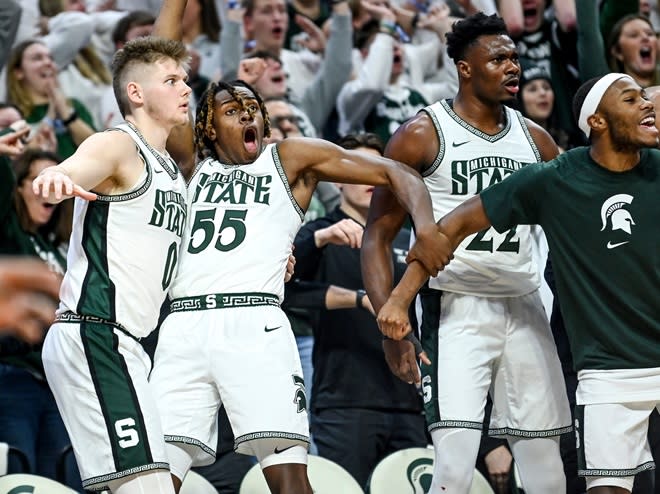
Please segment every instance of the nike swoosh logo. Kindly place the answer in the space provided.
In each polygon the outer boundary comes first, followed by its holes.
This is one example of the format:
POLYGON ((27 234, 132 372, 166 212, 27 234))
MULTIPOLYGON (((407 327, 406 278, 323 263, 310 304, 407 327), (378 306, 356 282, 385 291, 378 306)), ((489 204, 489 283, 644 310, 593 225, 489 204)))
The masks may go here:
POLYGON ((452 145, 454 147, 459 147, 472 141, 469 140, 468 141, 460 142, 461 143, 453 142, 452 145))
POLYGON ((616 243, 612 243, 611 241, 607 243, 607 248, 609 249, 613 249, 622 245, 629 243, 629 241, 627 241, 616 243))
POLYGON ((155 169, 154 168, 156 174, 157 173, 163 173, 163 170, 155 169))
POLYGON ((266 327, 264 327, 264 331, 266 332, 270 332, 278 329, 282 327, 281 326, 270 328, 269 329, 266 325, 266 327))
POLYGON ((275 454, 279 454, 296 446, 294 445, 281 449, 275 448, 274 451, 275 454))

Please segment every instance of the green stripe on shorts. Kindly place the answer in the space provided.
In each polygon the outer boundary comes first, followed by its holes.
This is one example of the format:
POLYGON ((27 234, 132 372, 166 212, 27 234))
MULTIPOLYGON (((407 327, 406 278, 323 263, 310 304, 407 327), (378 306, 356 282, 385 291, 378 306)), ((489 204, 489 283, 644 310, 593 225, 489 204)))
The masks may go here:
POLYGON ((431 365, 420 363, 423 396, 427 425, 432 427, 441 421, 438 399, 437 379, 438 345, 438 331, 441 309, 441 299, 442 291, 429 288, 427 284, 419 293, 422 309, 422 319, 420 325, 422 346, 431 360, 431 365))
POLYGON ((124 358, 118 351, 118 337, 111 326, 90 322, 82 322, 80 331, 90 372, 101 407, 104 418, 117 472, 153 463, 153 459, 139 402, 124 358))

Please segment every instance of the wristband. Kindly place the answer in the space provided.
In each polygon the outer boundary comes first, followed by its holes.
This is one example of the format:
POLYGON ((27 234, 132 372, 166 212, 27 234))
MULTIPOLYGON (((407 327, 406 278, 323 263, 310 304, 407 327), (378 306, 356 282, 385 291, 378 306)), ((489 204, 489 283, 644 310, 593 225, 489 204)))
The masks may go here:
POLYGON ((358 289, 356 292, 356 308, 364 309, 363 299, 367 294, 365 290, 363 289, 358 289))
POLYGON ((78 119, 78 112, 74 109, 68 118, 62 121, 63 125, 66 126, 70 125, 72 123, 76 120, 78 119))

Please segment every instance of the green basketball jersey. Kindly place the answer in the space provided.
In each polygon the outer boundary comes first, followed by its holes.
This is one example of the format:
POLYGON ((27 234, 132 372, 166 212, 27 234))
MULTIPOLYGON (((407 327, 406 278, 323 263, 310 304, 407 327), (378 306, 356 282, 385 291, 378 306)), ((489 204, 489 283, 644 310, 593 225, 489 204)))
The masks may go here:
POLYGON ((503 231, 517 224, 540 224, 547 235, 557 286, 559 299, 569 336, 576 369, 625 369, 660 367, 660 209, 657 204, 660 193, 660 150, 642 150, 640 164, 630 171, 617 173, 606 170, 591 159, 587 148, 582 147, 566 152, 551 162, 530 165, 513 174, 506 180, 482 192, 481 197, 487 214, 496 230, 503 231))

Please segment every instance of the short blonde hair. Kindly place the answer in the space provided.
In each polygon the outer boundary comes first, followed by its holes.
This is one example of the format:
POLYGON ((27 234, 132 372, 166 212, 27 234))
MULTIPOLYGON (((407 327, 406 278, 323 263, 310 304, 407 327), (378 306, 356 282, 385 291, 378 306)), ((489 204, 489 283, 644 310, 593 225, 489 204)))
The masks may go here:
POLYGON ((128 97, 125 91, 127 75, 134 66, 141 65, 151 65, 165 59, 170 59, 187 69, 188 53, 185 45, 181 42, 153 36, 146 36, 127 42, 122 48, 115 53, 112 63, 113 89, 122 117, 130 113, 130 107, 128 97))

